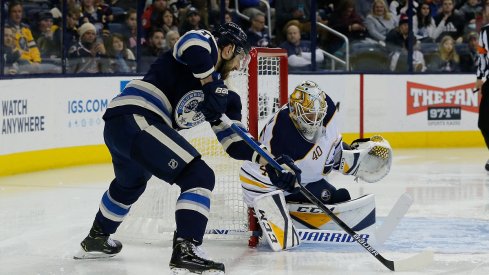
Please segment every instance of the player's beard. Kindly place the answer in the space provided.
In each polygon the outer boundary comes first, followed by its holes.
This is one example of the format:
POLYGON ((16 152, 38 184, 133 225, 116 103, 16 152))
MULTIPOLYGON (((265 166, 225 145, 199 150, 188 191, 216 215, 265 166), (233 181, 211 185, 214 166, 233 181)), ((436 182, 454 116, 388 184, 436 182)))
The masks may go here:
POLYGON ((233 69, 232 59, 230 60, 225 60, 223 59, 220 65, 217 69, 217 73, 218 71, 221 75, 221 77, 224 81, 228 77, 230 73, 233 69))

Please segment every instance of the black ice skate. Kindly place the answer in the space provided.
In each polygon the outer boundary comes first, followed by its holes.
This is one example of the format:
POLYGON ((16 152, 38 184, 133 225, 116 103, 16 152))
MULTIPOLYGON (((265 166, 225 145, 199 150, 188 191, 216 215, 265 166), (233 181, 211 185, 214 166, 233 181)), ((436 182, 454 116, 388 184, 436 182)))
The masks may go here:
POLYGON ((224 264, 216 262, 209 260, 203 251, 197 246, 192 242, 188 240, 176 240, 173 250, 172 256, 169 264, 173 274, 188 274, 188 272, 191 272, 199 274, 224 274, 225 269, 224 264))
POLYGON ((488 160, 485 165, 485 169, 487 173, 488 172, 489 174, 489 160, 488 160))
POLYGON ((103 233, 100 227, 95 221, 89 233, 89 234, 81 243, 81 249, 79 253, 73 257, 76 259, 87 259, 106 258, 114 256, 121 251, 123 245, 119 241, 111 239, 109 234, 103 233))

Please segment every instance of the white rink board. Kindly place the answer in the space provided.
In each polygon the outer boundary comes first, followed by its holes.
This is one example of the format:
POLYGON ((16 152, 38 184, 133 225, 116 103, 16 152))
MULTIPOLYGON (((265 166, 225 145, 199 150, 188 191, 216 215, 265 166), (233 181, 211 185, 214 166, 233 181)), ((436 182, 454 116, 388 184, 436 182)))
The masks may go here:
MULTIPOLYGON (((4 155, 39 150, 103 144, 103 123, 102 116, 109 101, 120 91, 121 83, 138 77, 109 77, 97 78, 81 78, 19 79, 0 81, 0 122, 3 130, 0 134, 0 155, 4 155), (24 121, 31 116, 42 120, 42 126, 38 123, 33 131, 18 131, 11 125, 4 126, 13 121, 24 121), (24 107, 16 111, 6 107, 16 100, 22 100, 24 107)), ((426 110, 408 115, 408 82, 438 87, 438 94, 446 95, 451 87, 466 85, 466 89, 473 84, 474 78, 469 75, 364 75, 364 132, 411 132, 444 131, 478 131, 476 106, 464 106, 460 112, 461 119, 433 121, 428 121, 426 110), (473 108, 468 111, 463 108, 473 108)), ((340 102, 341 132, 346 133, 358 133, 360 128, 360 75, 289 75, 289 94, 297 84, 307 79, 315 81, 330 95, 335 102, 340 102)), ((458 108, 453 104, 447 104, 451 107, 458 108)), ((436 107, 441 105, 433 105, 427 107, 436 107)))
POLYGON ((1 101, 0 110, 1 131, 0 140, 0 155, 29 151, 77 146, 103 144, 103 123, 102 116, 110 100, 119 92, 121 78, 106 77, 108 78, 80 78, 4 80, 0 81, 1 101), (23 128, 19 130, 18 124, 26 121, 32 117, 36 117, 43 122, 33 126, 29 129, 23 128), (20 105, 14 103, 20 101, 20 105))
POLYGON ((365 91, 364 114, 365 132, 423 132, 446 131, 466 131, 477 130, 478 109, 480 97, 480 93, 472 93, 475 77, 470 75, 366 75, 364 82, 365 91), (432 117, 430 120, 427 108, 438 108, 432 112, 443 112, 442 116, 447 115, 444 110, 460 109, 460 118, 458 119, 450 113, 451 117, 432 117))

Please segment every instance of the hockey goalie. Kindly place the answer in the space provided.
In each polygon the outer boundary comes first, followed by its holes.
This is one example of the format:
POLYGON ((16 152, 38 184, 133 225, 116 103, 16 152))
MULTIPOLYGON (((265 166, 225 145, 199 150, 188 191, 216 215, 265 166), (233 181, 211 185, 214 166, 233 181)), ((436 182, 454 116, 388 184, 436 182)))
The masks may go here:
MULTIPOLYGON (((349 192, 343 188, 337 189, 324 178, 333 170, 367 182, 377 182, 389 173, 392 160, 392 151, 388 141, 379 136, 356 140, 350 146, 343 142, 335 117, 337 110, 333 100, 313 81, 305 81, 296 87, 290 96, 289 103, 285 105, 270 119, 261 132, 260 141, 275 156, 287 155, 293 158, 283 162, 293 161, 301 170, 301 183, 311 192, 338 215, 349 226, 356 231, 365 229, 375 224, 375 203, 373 194, 351 200, 349 192)), ((261 231, 262 236, 274 251, 279 251, 292 248, 300 244, 299 229, 315 230, 334 230, 340 228, 330 218, 298 192, 286 192, 278 189, 269 181, 277 172, 269 165, 263 166, 247 161, 241 167, 240 178, 243 190, 244 200, 253 214, 250 218, 257 221, 259 229, 254 221, 250 221, 250 231, 261 231)), ((257 246, 257 239, 250 239, 249 246, 257 246)))

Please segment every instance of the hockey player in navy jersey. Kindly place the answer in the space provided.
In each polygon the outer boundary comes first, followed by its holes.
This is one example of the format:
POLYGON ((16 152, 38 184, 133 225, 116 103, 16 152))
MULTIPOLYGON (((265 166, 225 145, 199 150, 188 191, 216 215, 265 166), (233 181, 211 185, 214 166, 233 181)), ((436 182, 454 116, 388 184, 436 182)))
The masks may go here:
MULTIPOLYGON (((159 57, 152 65, 142 80, 132 80, 122 92, 111 101, 103 117, 105 121, 104 140, 111 154, 115 174, 115 178, 103 196, 92 227, 88 235, 81 243, 81 253, 74 258, 94 258, 115 256, 122 248, 122 244, 110 237, 117 229, 130 209, 143 192, 149 179, 153 175, 169 183, 177 184, 182 190, 176 204, 176 231, 174 235, 173 252, 170 263, 170 269, 194 272, 213 271, 224 272, 224 264, 208 260, 201 252, 200 248, 207 223, 215 180, 214 172, 202 159, 198 151, 176 131, 192 127, 206 120, 210 122, 213 130, 226 151, 232 158, 257 162, 264 162, 251 148, 219 119, 224 112, 231 119, 238 123, 241 119, 241 103, 239 95, 227 89, 223 81, 231 71, 239 68, 248 54, 247 38, 242 29, 234 23, 226 23, 213 34, 205 30, 188 31, 176 43, 173 49, 159 57)), ((300 171, 291 163, 290 172, 281 173, 271 181, 280 188, 290 190, 299 179, 300 171)))
MULTIPOLYGON (((301 171, 301 183, 325 204, 336 204, 350 200, 349 191, 343 188, 337 189, 324 178, 332 171, 337 170, 346 175, 352 175, 368 182, 378 181, 389 172, 392 156, 390 145, 380 136, 354 141, 351 146, 343 142, 338 127, 337 110, 334 102, 315 82, 306 81, 296 86, 289 98, 289 103, 285 105, 270 119, 261 132, 259 141, 270 150, 273 155, 289 157, 301 171)), ((242 184, 244 201, 249 207, 254 208, 258 221, 271 248, 276 251, 290 248, 299 245, 299 240, 286 206, 288 202, 301 203, 309 203, 308 199, 299 193, 283 192, 275 187, 270 180, 277 176, 277 172, 269 166, 265 166, 255 163, 245 161, 241 168, 240 177, 242 184)), ((329 220, 326 216, 321 220, 329 220)))

